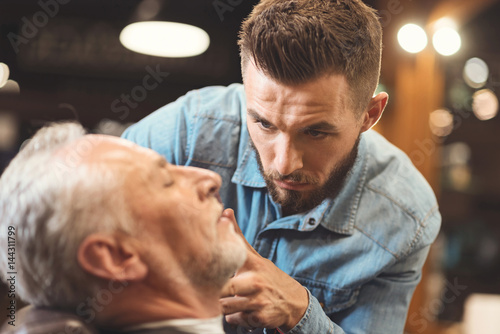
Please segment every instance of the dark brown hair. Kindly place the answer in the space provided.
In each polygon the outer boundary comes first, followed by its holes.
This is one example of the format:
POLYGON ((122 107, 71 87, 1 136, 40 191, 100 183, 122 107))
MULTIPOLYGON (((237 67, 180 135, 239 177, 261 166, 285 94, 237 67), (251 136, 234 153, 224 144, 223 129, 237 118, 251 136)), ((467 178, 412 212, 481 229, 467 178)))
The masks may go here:
POLYGON ((247 19, 243 22, 239 37, 239 42, 243 77, 249 60, 252 60, 258 69, 277 82, 288 85, 300 84, 330 74, 340 74, 345 76, 350 88, 351 107, 360 115, 368 104, 377 86, 380 73, 380 66, 382 35, 382 29, 375 11, 359 0, 262 0, 255 7, 247 19))

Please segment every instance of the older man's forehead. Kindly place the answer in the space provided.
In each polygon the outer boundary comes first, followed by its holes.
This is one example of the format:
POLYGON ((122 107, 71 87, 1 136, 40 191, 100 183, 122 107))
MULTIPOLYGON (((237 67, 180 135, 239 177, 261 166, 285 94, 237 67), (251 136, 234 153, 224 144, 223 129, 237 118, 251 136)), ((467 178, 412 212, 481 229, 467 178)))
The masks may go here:
POLYGON ((56 152, 56 157, 63 160, 70 160, 74 166, 83 163, 92 163, 117 161, 119 160, 124 161, 128 160, 133 161, 137 160, 137 154, 147 157, 155 158, 159 155, 150 149, 144 148, 130 141, 118 137, 103 135, 97 135, 91 134, 83 137, 65 146, 56 152))

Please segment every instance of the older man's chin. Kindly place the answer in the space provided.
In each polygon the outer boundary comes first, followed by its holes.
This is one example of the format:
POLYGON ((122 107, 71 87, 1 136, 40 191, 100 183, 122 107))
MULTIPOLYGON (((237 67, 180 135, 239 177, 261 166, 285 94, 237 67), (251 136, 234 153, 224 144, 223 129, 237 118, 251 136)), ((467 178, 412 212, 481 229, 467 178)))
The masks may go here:
POLYGON ((245 262, 247 258, 247 253, 246 244, 242 236, 238 235, 237 232, 234 232, 234 239, 226 241, 227 245, 222 244, 225 246, 224 255, 225 259, 229 265, 233 265, 235 269, 233 270, 235 271, 242 267, 245 262))
POLYGON ((235 234, 232 238, 220 241, 212 254, 212 259, 207 263, 190 263, 188 268, 186 270, 193 284, 197 286, 213 287, 218 289, 223 287, 239 268, 241 268, 246 261, 247 253, 246 245, 239 235, 235 234))

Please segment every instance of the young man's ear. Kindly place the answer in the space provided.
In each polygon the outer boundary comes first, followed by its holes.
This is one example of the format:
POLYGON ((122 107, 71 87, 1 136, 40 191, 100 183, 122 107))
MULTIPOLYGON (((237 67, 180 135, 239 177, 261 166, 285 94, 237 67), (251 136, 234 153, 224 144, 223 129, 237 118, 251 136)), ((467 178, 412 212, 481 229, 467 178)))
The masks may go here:
POLYGON ((77 254, 77 258, 80 265, 84 270, 93 275, 108 280, 140 281, 146 277, 148 270, 147 266, 141 259, 136 249, 123 238, 117 238, 115 236, 95 233, 86 237, 80 245, 77 254))
POLYGON ((363 123, 361 128, 361 132, 364 132, 370 129, 379 121, 386 106, 388 101, 388 93, 382 92, 375 96, 371 99, 366 111, 363 115, 363 123))

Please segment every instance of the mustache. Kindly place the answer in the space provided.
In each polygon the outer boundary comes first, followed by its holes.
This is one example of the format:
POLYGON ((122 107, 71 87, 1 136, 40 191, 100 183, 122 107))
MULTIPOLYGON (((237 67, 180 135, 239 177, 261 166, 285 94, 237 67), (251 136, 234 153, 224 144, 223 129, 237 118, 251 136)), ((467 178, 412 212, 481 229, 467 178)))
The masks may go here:
POLYGON ((305 173, 297 172, 297 171, 287 175, 284 175, 275 170, 271 170, 264 173, 265 174, 265 178, 272 180, 281 181, 288 181, 302 183, 306 183, 314 185, 319 183, 319 181, 316 177, 304 174, 305 173))

